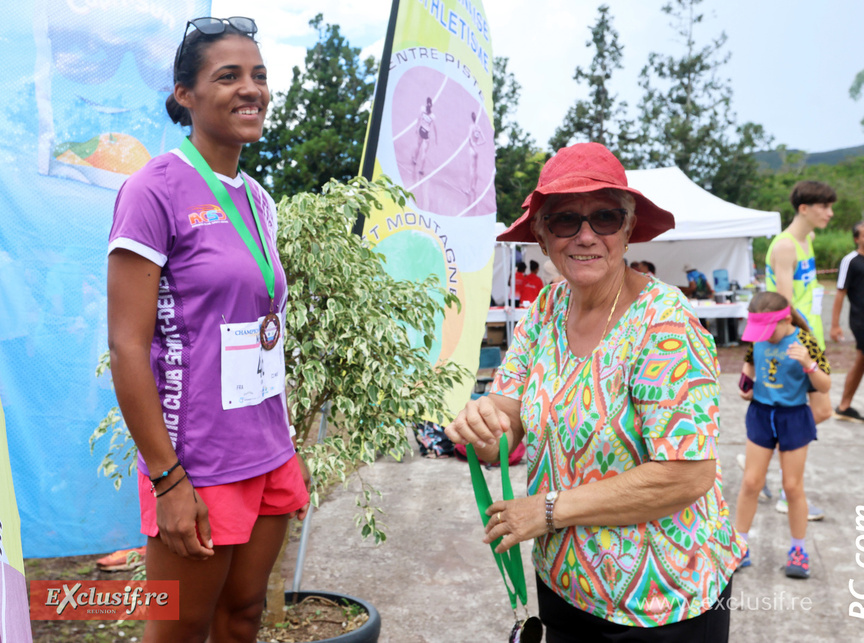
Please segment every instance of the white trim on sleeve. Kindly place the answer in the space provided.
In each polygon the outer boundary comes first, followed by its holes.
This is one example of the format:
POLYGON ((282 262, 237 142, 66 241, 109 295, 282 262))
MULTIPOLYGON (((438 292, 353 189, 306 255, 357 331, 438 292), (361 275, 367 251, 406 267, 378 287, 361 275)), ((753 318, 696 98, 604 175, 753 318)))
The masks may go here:
POLYGON ((848 268, 853 258, 858 254, 857 250, 851 252, 842 258, 839 267, 837 283, 837 290, 846 290, 846 279, 848 275, 848 268))
POLYGON ((110 242, 108 249, 108 254, 117 249, 123 249, 128 250, 149 260, 162 268, 167 263, 168 257, 161 253, 137 241, 127 238, 119 237, 110 242))

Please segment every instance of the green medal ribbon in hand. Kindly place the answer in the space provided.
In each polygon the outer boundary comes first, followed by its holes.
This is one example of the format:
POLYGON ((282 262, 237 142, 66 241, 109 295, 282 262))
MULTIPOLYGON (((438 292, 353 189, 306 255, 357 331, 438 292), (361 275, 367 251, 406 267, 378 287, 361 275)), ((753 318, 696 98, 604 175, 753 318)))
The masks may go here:
MULTIPOLYGON (((520 622, 517 613, 517 598, 527 612, 527 587, 522 563, 520 543, 516 544, 505 552, 499 553, 494 551, 503 538, 499 537, 489 545, 505 584, 512 608, 517 619, 510 636, 509 643, 539 643, 542 638, 542 625, 538 617, 530 617, 520 622)), ((485 511, 494 503, 473 446, 469 444, 466 449, 474 493, 481 519, 485 528, 490 518, 485 511)), ((499 453, 503 496, 503 500, 512 500, 514 496, 509 474, 509 447, 506 435, 502 435, 499 444, 499 453)))

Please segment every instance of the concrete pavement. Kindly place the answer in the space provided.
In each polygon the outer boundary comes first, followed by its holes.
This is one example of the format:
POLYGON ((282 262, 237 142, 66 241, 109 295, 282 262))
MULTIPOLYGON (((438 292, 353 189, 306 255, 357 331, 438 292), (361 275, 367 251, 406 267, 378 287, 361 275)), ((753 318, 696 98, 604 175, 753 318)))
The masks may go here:
MULTIPOLYGON (((416 456, 400 464, 386 458, 361 472, 362 478, 381 490, 388 541, 379 547, 361 540, 354 524, 354 498, 361 485, 355 475, 347 489, 338 488, 314 515, 302 589, 332 590, 362 597, 377 606, 382 618, 381 643, 466 643, 506 641, 513 619, 504 587, 488 547, 481 542, 482 531, 472 492, 467 464, 454 459, 430 460, 416 456)), ((811 447, 805 478, 810 501, 825 510, 826 518, 820 523, 810 523, 806 540, 813 574, 808 581, 787 579, 782 570, 789 545, 787 517, 775 511, 773 503, 761 503, 750 535, 753 566, 734 575, 733 595, 740 607, 731 614, 731 642, 783 641, 832 642, 864 641, 864 619, 849 617, 850 604, 856 602, 849 587, 864 596, 864 569, 856 564, 856 553, 864 560, 864 473, 861 466, 864 425, 830 419, 819 426, 819 440, 811 447), (856 508, 861 505, 860 529, 856 531, 856 508)), ((724 494, 733 511, 742 475, 734 457, 744 451, 746 403, 736 394, 737 373, 721 375, 721 407, 722 429, 720 453, 724 479, 724 494)), ((530 566, 530 544, 522 544, 532 612, 536 614, 533 571, 530 566)), ((511 468, 515 492, 525 488, 525 465, 511 468)), ((500 480, 497 470, 486 473, 493 497, 500 498, 500 480)), ((780 482, 776 457, 768 473, 775 499, 780 482)), ((839 400, 844 374, 832 380, 832 402, 839 400)), ((864 389, 856 396, 855 406, 864 410, 864 389)), ((293 562, 285 570, 289 583, 293 573, 293 562)))

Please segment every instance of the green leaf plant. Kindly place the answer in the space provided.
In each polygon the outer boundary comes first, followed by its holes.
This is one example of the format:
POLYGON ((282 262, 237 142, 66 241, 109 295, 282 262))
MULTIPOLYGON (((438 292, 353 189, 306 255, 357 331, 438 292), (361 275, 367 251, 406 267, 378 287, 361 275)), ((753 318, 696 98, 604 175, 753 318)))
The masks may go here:
MULTIPOLYGON (((446 306, 459 305, 458 299, 445 290, 434 275, 421 282, 395 280, 385 270, 385 257, 349 231, 360 214, 366 217, 389 201, 404 207, 410 195, 384 175, 372 182, 359 177, 345 183, 330 179, 319 194, 303 193, 282 200, 278 206, 278 243, 288 282, 285 343, 288 402, 299 445, 315 482, 312 489, 313 503, 317 505, 321 484, 336 480, 345 481, 347 474, 385 454, 400 459, 411 450, 405 429, 411 422, 426 419, 445 424, 449 419, 444 395, 469 372, 453 363, 430 364, 429 351, 437 331, 434 320, 446 306), (320 410, 328 401, 330 434, 320 445, 309 439, 320 410)), ((357 523, 364 537, 372 536, 378 544, 386 538, 376 517, 378 493, 364 482, 358 501, 357 523)))

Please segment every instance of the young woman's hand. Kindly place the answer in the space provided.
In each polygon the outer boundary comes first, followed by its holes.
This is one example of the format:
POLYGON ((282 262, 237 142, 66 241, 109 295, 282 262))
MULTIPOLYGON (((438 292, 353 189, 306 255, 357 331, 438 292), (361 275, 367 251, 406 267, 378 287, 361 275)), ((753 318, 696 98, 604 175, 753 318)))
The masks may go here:
MULTIPOLYGON (((295 456, 298 460, 297 461, 300 468, 302 478, 304 482, 307 492, 311 492, 311 474, 304 459, 299 452, 295 452, 295 456)), ((301 508, 296 511, 289 514, 289 518, 296 518, 301 521, 303 521, 307 515, 310 504, 308 501, 301 508)))
MULTIPOLYGON (((172 553, 189 559, 204 560, 214 554, 207 506, 194 489, 189 479, 185 478, 178 483, 177 487, 157 499, 156 512, 160 538, 172 553)), ((171 484, 165 481, 165 488, 171 484)))

